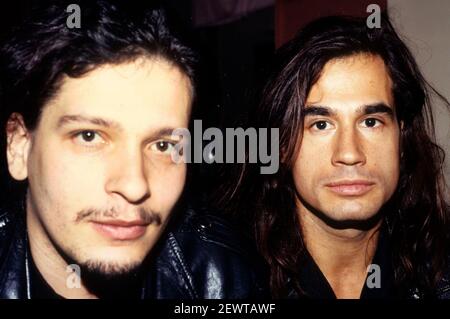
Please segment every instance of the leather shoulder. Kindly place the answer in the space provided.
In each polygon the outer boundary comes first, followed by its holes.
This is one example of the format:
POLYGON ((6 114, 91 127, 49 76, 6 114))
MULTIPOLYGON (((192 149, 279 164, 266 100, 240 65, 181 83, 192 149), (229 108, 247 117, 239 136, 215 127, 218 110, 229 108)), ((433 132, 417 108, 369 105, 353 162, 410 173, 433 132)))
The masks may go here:
POLYGON ((443 275, 443 276, 438 284, 437 291, 437 298, 440 299, 450 299, 450 253, 447 258, 447 265, 446 270, 443 275))
POLYGON ((16 221, 15 216, 11 213, 0 208, 0 265, 2 264, 1 262, 6 252, 10 245, 14 232, 16 221))
POLYGON ((249 256, 249 252, 255 252, 249 237, 239 231, 236 225, 233 224, 218 214, 204 210, 200 210, 188 209, 181 222, 179 222, 172 232, 179 240, 194 241, 198 241, 198 244, 214 247, 222 247, 222 248, 244 256, 249 256))
POLYGON ((266 269, 263 262, 252 245, 250 240, 240 233, 235 226, 223 218, 210 212, 188 209, 182 217, 170 229, 164 241, 164 246, 162 254, 167 272, 167 265, 171 265, 172 270, 176 273, 173 277, 178 277, 177 282, 182 284, 183 289, 189 298, 212 299, 229 298, 233 299, 250 298, 264 298, 269 296, 266 269))
POLYGON ((25 254, 26 246, 24 217, 23 219, 19 212, 9 212, 2 210, 0 213, 0 299, 21 299, 26 298, 25 279, 25 254))

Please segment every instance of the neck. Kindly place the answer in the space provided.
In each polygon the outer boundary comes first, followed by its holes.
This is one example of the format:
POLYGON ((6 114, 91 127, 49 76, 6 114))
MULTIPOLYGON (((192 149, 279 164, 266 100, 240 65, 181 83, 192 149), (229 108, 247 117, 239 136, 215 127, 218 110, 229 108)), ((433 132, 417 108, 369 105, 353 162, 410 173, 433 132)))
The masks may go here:
POLYGON ((379 228, 381 221, 370 230, 344 229, 336 229, 329 226, 323 221, 304 207, 302 205, 299 209, 300 225, 307 250, 312 257, 331 286, 337 298, 359 298, 366 281, 367 269, 373 258, 377 245, 379 234, 379 228))
POLYGON ((40 220, 33 212, 28 199, 26 208, 27 222, 27 226, 31 255, 38 271, 49 285, 56 293, 65 298, 82 299, 86 299, 97 298, 88 291, 79 278, 74 278, 79 285, 71 285, 70 282, 76 274, 69 270, 68 264, 57 251, 43 228, 40 220))

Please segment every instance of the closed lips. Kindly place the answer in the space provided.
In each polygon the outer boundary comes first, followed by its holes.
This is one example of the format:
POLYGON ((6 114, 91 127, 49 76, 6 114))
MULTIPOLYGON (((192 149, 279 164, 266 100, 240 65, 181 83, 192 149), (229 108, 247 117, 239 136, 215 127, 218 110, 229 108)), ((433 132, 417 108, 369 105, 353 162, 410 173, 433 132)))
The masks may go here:
POLYGON ((374 184, 375 183, 365 180, 345 180, 339 181, 329 183, 325 185, 332 190, 332 191, 341 195, 346 195, 353 196, 362 195, 369 191, 374 184))

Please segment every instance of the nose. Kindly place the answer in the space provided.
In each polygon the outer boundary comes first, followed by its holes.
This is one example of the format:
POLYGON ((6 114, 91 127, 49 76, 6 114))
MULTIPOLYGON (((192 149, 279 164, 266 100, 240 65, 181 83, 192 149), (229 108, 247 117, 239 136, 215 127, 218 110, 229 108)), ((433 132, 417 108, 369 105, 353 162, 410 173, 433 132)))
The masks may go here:
POLYGON ((140 204, 151 196, 148 175, 148 173, 145 168, 145 161, 144 156, 139 147, 127 147, 129 148, 124 148, 114 154, 108 175, 107 181, 105 185, 105 189, 108 194, 116 194, 122 197, 131 204, 140 204))
POLYGON ((332 161, 333 165, 338 166, 343 165, 347 166, 364 165, 366 161, 366 157, 364 153, 361 138, 358 133, 356 129, 352 127, 342 127, 336 136, 333 147, 333 152, 332 161))

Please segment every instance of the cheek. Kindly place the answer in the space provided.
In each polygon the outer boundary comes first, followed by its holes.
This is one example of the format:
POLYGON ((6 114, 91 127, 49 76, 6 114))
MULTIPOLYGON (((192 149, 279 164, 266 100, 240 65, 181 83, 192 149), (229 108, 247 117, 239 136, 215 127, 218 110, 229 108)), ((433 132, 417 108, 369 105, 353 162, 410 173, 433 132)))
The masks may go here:
POLYGON ((393 192, 397 186, 400 172, 400 167, 398 150, 397 148, 397 152, 392 152, 391 154, 390 163, 386 163, 386 177, 388 180, 390 191, 393 192))
POLYGON ((325 172, 328 165, 330 161, 327 158, 326 148, 324 148, 319 145, 311 145, 307 141, 303 141, 298 155, 295 162, 293 170, 294 180, 297 185, 305 185, 311 188, 316 182, 316 180, 320 179, 321 174, 325 172))
POLYGON ((311 201, 311 197, 314 197, 315 191, 315 173, 316 167, 306 158, 299 154, 294 166, 293 171, 293 177, 295 186, 298 193, 306 200, 311 201))
POLYGON ((55 147, 47 147, 38 152, 35 152, 31 158, 30 169, 30 186, 35 194, 35 198, 48 208, 47 210, 51 212, 58 211, 65 211, 72 212, 78 208, 83 203, 92 202, 91 198, 98 198, 98 192, 94 188, 102 178, 100 175, 102 172, 101 168, 95 165, 96 161, 90 160, 75 160, 74 157, 55 147))
POLYGON ((73 216, 71 215, 74 209, 73 205, 80 201, 73 199, 73 193, 71 190, 70 185, 73 181, 70 171, 62 159, 60 154, 55 148, 47 147, 40 149, 36 148, 30 153, 29 170, 29 198, 33 213, 41 219, 47 231, 51 234, 53 238, 57 238, 69 232, 67 226, 73 216))
POLYGON ((391 143, 386 143, 386 139, 383 143, 378 143, 372 154, 374 161, 375 170, 379 178, 382 179, 385 185, 387 192, 392 193, 395 189, 397 185, 399 176, 400 168, 400 163, 399 144, 395 142, 395 140, 391 143), (385 145, 381 148, 380 145, 385 145))
POLYGON ((150 174, 150 183, 151 195, 153 204, 157 206, 161 212, 168 214, 179 198, 184 188, 186 177, 186 164, 178 164, 164 170, 159 170, 150 174))
POLYGON ((47 147, 40 148, 38 144, 30 154, 29 169, 29 177, 30 189, 36 196, 38 200, 44 200, 50 204, 53 201, 57 194, 64 191, 63 187, 64 185, 63 180, 67 178, 65 167, 60 158, 57 151, 56 153, 52 147, 45 148, 47 147))

